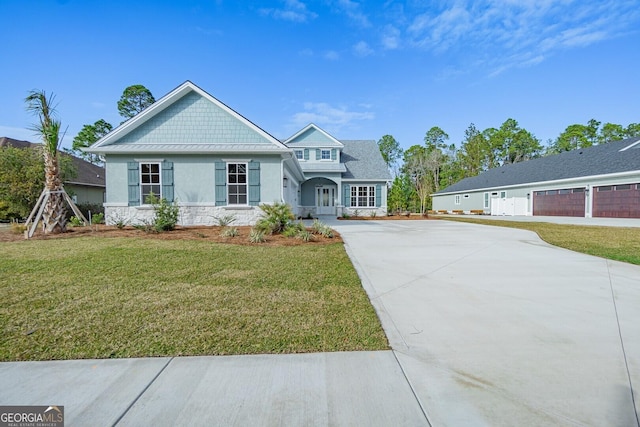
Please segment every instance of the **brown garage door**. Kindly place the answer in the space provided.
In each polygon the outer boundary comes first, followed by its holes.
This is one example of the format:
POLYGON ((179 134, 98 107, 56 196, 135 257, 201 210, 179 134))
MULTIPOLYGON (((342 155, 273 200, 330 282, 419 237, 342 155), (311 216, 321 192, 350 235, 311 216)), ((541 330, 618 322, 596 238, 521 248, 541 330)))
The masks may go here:
POLYGON ((640 218, 640 184, 626 184, 620 185, 594 187, 593 196, 593 217, 599 217, 630 218, 640 218))
POLYGON ((572 189, 567 189, 538 191, 534 192, 533 211, 533 215, 544 216, 566 216, 585 217, 585 197, 584 188, 574 188, 572 189))

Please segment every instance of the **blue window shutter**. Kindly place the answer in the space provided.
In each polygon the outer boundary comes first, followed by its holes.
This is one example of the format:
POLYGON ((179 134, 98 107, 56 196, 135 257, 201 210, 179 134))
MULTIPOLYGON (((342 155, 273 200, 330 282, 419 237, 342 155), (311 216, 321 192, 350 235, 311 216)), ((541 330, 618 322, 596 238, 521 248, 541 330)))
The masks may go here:
POLYGON ((382 187, 379 183, 378 185, 377 183, 375 192, 376 204, 375 202, 376 207, 380 207, 381 206, 382 192, 382 187))
POLYGON ((343 205, 346 207, 350 207, 350 185, 344 184, 343 185, 343 205))
POLYGON ((218 206, 225 206, 227 198, 226 179, 227 173, 226 162, 215 162, 215 204, 218 206))
POLYGON ((161 164, 162 168, 162 197, 169 202, 173 202, 174 200, 173 162, 165 161, 161 164))
POLYGON ((316 149, 316 160, 320 160, 321 158, 321 151, 320 149, 316 149))
POLYGON ((309 149, 305 148, 304 151, 304 160, 309 160, 309 149))
POLYGON ((249 162, 248 167, 248 173, 249 193, 248 197, 249 205, 253 206, 257 206, 260 201, 260 162, 249 162))
POLYGON ((335 149, 331 149, 331 160, 335 161, 336 159, 337 161, 337 149, 333 148, 335 149))
POLYGON ((138 162, 128 162, 128 206, 136 206, 140 205, 140 199, 139 176, 139 166, 138 162))

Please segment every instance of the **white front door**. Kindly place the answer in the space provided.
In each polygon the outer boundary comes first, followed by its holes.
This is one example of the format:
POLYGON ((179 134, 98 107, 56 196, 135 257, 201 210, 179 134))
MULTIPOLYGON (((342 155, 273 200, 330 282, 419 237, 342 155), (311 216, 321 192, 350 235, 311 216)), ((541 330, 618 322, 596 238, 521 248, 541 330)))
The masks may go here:
POLYGON ((336 195, 337 187, 333 186, 320 186, 316 188, 316 213, 319 215, 336 215, 335 204, 335 199, 336 195))

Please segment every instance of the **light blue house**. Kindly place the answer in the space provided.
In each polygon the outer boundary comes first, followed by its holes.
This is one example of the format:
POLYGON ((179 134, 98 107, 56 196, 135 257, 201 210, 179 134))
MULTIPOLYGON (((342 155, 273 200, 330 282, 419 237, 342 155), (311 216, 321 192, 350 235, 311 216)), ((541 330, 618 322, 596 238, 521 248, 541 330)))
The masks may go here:
POLYGON ((113 223, 119 218, 140 222, 150 218, 154 212, 145 200, 151 193, 177 203, 180 208, 180 225, 210 225, 216 223, 216 218, 233 215, 238 225, 253 224, 261 214, 258 204, 280 202, 289 204, 297 216, 340 215, 358 210, 362 215, 374 213, 381 215, 386 213, 387 184, 391 178, 375 141, 339 141, 312 123, 285 141, 280 141, 191 82, 187 81, 143 111, 114 130, 85 151, 104 155, 106 170, 106 190, 105 215, 108 221, 113 223))

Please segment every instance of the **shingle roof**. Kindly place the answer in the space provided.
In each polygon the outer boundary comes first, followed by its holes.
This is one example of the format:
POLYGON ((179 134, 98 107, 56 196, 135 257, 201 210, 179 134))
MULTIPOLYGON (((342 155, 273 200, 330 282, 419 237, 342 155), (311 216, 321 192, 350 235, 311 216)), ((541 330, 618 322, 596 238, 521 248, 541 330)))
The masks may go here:
MULTIPOLYGON (((103 167, 92 164, 84 160, 64 152, 60 152, 61 155, 70 157, 77 171, 77 176, 65 182, 71 184, 92 186, 105 187, 105 170, 103 167)), ((0 137, 0 147, 31 148, 38 148, 42 145, 26 141, 17 140, 7 137, 0 137)))
POLYGON ((640 138, 636 137, 586 148, 574 150, 544 157, 491 169, 477 176, 466 178, 434 194, 442 194, 543 182, 575 178, 610 174, 634 171, 640 171, 640 138))
POLYGON ((341 153, 341 160, 345 165, 347 170, 343 175, 343 179, 384 180, 391 180, 391 176, 386 164, 383 159, 378 146, 376 142, 372 140, 342 140, 340 141, 344 146, 341 153))

